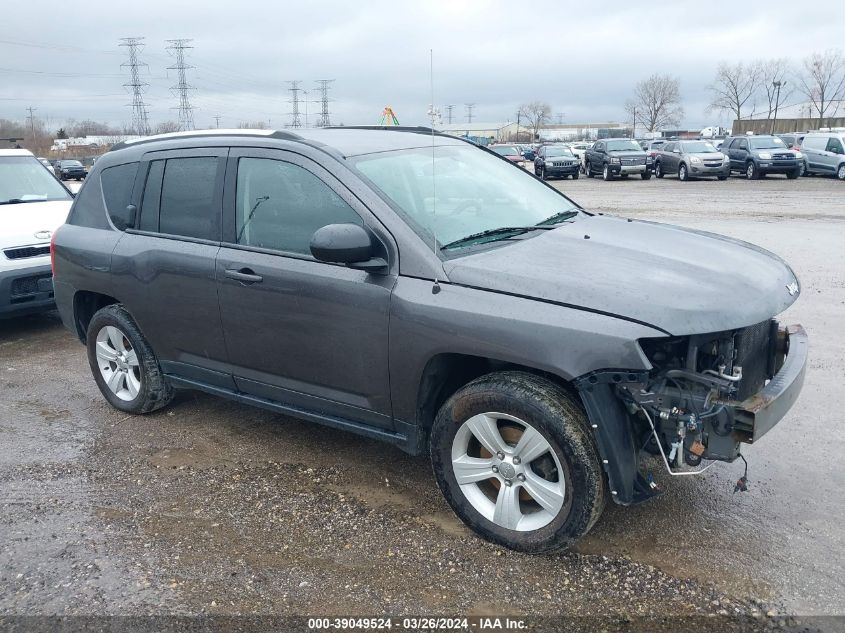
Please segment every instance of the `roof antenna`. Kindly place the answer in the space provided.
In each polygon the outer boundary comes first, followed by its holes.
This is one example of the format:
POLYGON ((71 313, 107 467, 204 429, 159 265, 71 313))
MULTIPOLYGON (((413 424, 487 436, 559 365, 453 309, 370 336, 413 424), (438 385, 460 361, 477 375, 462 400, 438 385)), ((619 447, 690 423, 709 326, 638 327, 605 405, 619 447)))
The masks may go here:
MULTIPOLYGON (((435 136, 434 125, 437 114, 434 104, 433 53, 433 49, 430 49, 430 88, 431 102, 428 114, 430 118, 432 170, 432 233, 433 237, 432 246, 434 255, 439 259, 437 247, 436 222, 436 188, 435 165, 435 136)), ((441 290, 436 274, 435 276, 432 288, 432 294, 438 294, 441 290)))

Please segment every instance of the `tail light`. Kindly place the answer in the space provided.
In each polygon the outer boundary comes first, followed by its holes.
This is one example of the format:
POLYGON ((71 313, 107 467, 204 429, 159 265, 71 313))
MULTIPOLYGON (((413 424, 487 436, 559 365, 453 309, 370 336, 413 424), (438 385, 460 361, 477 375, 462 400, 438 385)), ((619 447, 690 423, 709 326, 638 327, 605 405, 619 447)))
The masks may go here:
POLYGON ((50 245, 50 250, 51 272, 54 277, 56 270, 55 265, 55 243, 56 235, 57 231, 54 231, 51 238, 50 245))

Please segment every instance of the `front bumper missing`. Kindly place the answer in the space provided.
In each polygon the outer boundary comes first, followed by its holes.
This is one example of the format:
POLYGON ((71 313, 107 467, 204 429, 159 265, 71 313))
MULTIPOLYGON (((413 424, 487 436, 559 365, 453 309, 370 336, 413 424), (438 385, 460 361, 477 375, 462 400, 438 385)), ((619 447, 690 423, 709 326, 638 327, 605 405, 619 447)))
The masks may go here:
POLYGON ((721 403, 734 408, 735 414, 733 435, 738 442, 754 443, 777 424, 795 403, 802 388, 806 371, 808 352, 808 335, 802 326, 795 324, 781 329, 785 334, 786 354, 783 364, 778 372, 760 391, 741 402, 725 401, 721 403))

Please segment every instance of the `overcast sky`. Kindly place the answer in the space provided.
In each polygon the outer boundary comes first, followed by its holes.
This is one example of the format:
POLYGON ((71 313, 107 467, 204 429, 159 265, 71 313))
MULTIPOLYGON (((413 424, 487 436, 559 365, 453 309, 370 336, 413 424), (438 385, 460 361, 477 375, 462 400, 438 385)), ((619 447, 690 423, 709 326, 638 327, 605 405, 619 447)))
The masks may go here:
MULTIPOLYGON (((54 0, 5 2, 0 37, 0 118, 23 119, 29 105, 55 129, 68 118, 104 120, 118 125, 131 120, 129 97, 122 85, 128 78, 120 37, 145 36, 143 78, 150 83, 146 95, 151 123, 177 118, 169 88, 176 81, 165 39, 193 38, 188 79, 197 88, 191 96, 196 127, 211 127, 218 113, 221 127, 235 126, 239 121, 268 121, 272 127, 282 127, 290 121, 286 80, 299 79, 315 100, 314 79, 335 79, 330 95, 332 124, 377 124, 384 105, 392 105, 403 125, 427 124, 429 96, 429 49, 433 49, 435 103, 445 112, 445 104, 455 104, 454 122, 465 121, 465 103, 475 102, 475 121, 513 121, 519 103, 536 99, 546 101, 567 122, 624 121, 624 104, 637 82, 653 73, 669 73, 680 78, 687 127, 729 123, 728 117, 705 112, 709 97, 706 89, 719 61, 789 56, 796 63, 813 51, 843 45, 845 14, 835 2, 804 6, 778 0, 757 3, 657 1, 648 3, 564 2, 501 2, 474 0, 395 2, 321 0, 317 2, 256 0, 185 2, 171 0, 58 2, 54 0)), ((313 123, 317 104, 309 104, 309 120, 313 123)))

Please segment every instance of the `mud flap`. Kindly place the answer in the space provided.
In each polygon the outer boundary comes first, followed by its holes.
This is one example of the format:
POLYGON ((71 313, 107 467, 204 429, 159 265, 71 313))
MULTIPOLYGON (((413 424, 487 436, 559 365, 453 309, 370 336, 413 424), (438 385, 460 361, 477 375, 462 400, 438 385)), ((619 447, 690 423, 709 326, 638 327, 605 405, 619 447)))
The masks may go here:
MULTIPOLYGON (((623 405, 614 392, 615 387, 627 373, 611 372, 600 372, 578 379, 575 383, 585 407, 608 480, 613 500, 620 505, 631 505, 645 501, 659 494, 658 490, 652 489, 645 477, 639 472, 639 450, 633 436, 630 422, 623 405)), ((637 374, 632 382, 640 378, 637 374)))

